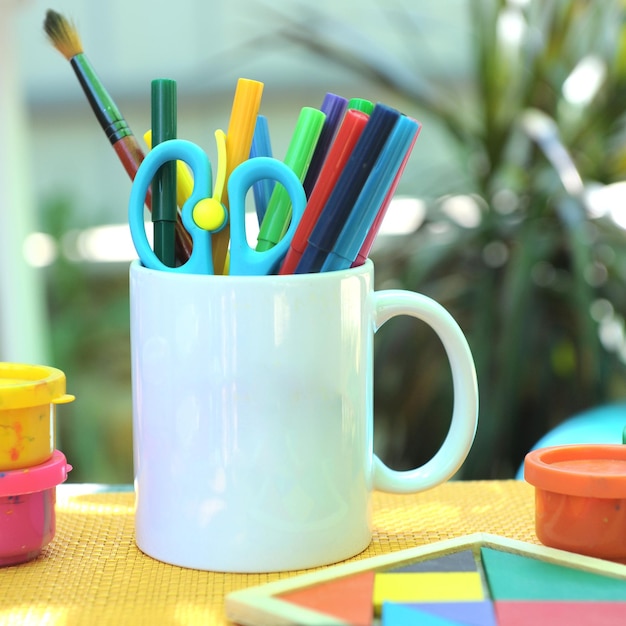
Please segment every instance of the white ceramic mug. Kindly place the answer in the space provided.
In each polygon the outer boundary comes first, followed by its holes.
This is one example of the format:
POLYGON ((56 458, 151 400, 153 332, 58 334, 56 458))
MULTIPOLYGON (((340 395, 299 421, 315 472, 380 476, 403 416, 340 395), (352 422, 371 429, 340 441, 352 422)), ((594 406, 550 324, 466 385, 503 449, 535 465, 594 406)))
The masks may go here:
POLYGON ((372 262, 345 271, 285 276, 218 276, 183 274, 147 269, 135 260, 130 269, 131 338, 137 546, 148 555, 168 563, 198 569, 235 572, 279 571, 307 568, 340 561, 363 551, 371 541, 370 495, 373 489, 402 493, 423 491, 447 480, 459 469, 471 447, 477 426, 478 396, 474 364, 465 336, 449 313, 431 298, 403 290, 373 291, 374 271, 372 262), (454 405, 449 433, 438 452, 421 468, 400 472, 387 468, 373 452, 373 340, 376 329, 396 315, 408 315, 426 321, 440 337, 448 356, 453 377, 454 405))

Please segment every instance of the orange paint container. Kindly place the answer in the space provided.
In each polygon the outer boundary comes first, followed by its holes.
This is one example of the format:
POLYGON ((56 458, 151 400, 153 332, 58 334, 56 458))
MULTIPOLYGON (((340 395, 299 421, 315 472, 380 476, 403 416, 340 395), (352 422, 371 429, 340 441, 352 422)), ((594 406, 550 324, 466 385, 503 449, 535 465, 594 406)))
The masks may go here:
POLYGON ((20 469, 43 463, 51 458, 55 448, 56 426, 56 405, 73 401, 75 397, 66 393, 66 379, 63 372, 55 368, 44 366, 0 362, 0 471, 20 469))
POLYGON ((626 563, 626 445, 585 444, 548 447, 535 450, 526 455, 524 467, 524 478, 535 487, 535 528, 538 539, 545 545, 590 556, 626 563))

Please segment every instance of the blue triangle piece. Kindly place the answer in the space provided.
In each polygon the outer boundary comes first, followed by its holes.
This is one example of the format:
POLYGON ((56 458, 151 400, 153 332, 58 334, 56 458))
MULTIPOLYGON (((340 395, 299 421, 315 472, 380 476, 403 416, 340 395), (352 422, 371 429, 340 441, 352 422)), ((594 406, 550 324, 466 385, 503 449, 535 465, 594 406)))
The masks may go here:
POLYGON ((391 602, 382 604, 381 626, 467 626, 465 623, 447 619, 412 607, 412 605, 391 602))
POLYGON ((406 605, 412 608, 450 620, 454 620, 466 626, 497 626, 493 604, 492 601, 486 601, 464 602, 453 602, 413 603, 406 605))

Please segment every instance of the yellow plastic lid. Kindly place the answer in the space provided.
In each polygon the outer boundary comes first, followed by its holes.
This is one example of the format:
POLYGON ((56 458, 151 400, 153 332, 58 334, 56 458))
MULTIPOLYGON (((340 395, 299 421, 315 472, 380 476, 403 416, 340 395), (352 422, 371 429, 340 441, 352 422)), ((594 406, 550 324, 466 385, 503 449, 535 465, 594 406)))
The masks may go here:
POLYGON ((0 410, 38 406, 52 403, 56 404, 74 401, 74 396, 66 393, 66 376, 61 370, 47 366, 12 363, 0 362, 0 410))

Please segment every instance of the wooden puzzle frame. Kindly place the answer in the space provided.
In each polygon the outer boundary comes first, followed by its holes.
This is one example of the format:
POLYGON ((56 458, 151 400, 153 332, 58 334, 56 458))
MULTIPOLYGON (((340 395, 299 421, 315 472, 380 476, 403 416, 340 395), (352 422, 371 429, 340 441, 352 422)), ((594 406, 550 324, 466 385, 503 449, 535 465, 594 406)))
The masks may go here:
POLYGON ((403 566, 414 561, 432 559, 465 549, 493 548, 514 554, 535 558, 547 563, 555 564, 626 581, 626 566, 612 562, 489 534, 479 533, 390 553, 328 567, 323 569, 233 592, 226 596, 225 605, 228 618, 241 626, 345 626, 349 623, 329 615, 301 607, 276 596, 367 571, 380 571, 403 566))

